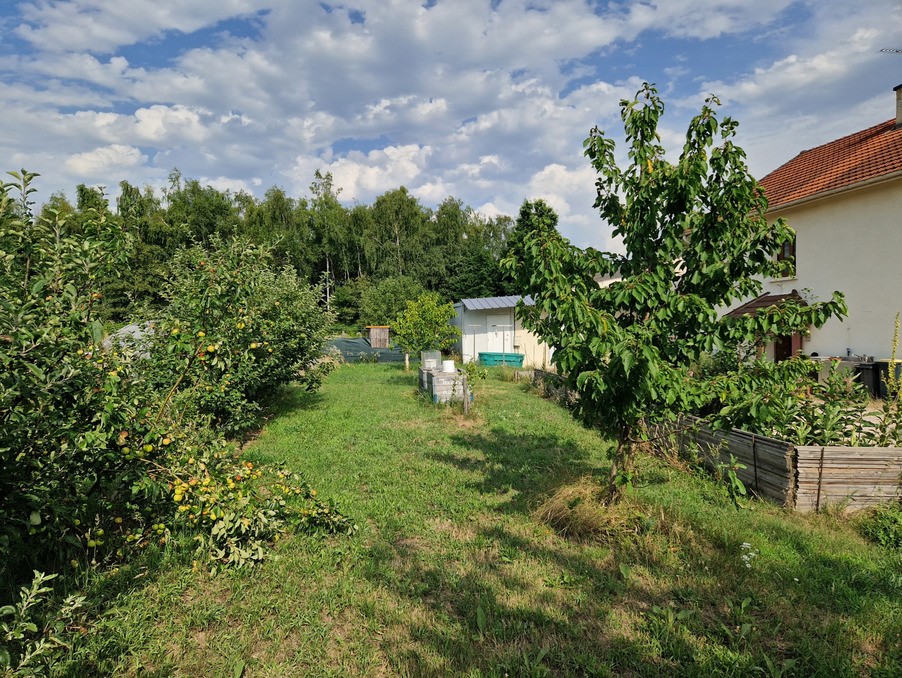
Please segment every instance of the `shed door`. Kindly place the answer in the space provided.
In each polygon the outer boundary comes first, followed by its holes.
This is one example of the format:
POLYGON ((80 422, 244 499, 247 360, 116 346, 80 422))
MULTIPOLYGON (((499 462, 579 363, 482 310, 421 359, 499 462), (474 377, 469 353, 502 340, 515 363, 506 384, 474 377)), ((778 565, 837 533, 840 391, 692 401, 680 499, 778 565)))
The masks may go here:
POLYGON ((503 315, 487 315, 487 351, 499 353, 506 352, 508 353, 513 352, 513 338, 514 334, 510 314, 503 315))

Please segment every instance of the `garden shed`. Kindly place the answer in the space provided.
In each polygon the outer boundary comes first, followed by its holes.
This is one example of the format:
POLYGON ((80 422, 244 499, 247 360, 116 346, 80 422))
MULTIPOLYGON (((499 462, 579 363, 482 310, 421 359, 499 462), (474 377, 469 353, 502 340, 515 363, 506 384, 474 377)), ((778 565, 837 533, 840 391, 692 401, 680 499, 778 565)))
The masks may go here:
POLYGON ((523 327, 521 323, 516 317, 515 306, 522 297, 527 305, 533 305, 532 298, 512 295, 507 296, 464 299, 454 305, 456 317, 450 321, 461 329, 461 336, 454 348, 461 356, 464 363, 479 360, 479 353, 514 354, 523 355, 523 366, 540 368, 549 366, 552 349, 523 327))

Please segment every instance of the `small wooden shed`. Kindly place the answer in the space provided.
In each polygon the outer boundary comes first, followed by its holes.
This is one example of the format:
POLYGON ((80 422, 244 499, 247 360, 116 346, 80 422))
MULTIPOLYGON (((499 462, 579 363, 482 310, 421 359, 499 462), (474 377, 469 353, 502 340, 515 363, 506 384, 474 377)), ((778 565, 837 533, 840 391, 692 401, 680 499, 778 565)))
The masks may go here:
POLYGON ((373 348, 389 348, 389 326, 367 326, 366 329, 368 330, 370 346, 373 348))

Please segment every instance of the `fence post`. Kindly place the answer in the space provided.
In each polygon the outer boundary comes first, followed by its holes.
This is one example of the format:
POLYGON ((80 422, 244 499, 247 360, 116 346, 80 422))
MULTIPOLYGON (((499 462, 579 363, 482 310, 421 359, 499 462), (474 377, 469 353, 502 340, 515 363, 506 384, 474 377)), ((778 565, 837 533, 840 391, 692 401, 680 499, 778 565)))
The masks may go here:
POLYGON ((467 378, 466 374, 462 372, 462 376, 463 400, 463 408, 464 414, 469 414, 470 408, 470 396, 467 378))
POLYGON ((816 500, 815 512, 819 512, 819 507, 821 494, 822 484, 822 479, 825 447, 821 446, 820 456, 818 474, 818 480, 816 500))
POLYGON ((756 434, 752 433, 752 448, 753 462, 754 476, 755 488, 756 494, 760 495, 760 489, 758 476, 758 472, 756 440, 756 434))

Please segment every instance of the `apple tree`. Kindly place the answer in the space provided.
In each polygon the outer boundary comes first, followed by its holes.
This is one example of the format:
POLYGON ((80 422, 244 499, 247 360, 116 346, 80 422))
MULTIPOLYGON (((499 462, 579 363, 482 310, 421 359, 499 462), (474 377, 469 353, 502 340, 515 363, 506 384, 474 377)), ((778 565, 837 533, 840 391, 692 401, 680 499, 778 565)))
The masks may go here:
POLYGON ((405 351, 405 370, 409 370, 409 354, 425 350, 441 350, 450 347, 461 334, 460 328, 450 324, 450 320, 456 315, 452 303, 441 303, 439 295, 433 292, 425 292, 414 301, 408 301, 406 309, 398 315, 393 327, 395 343, 405 351))

